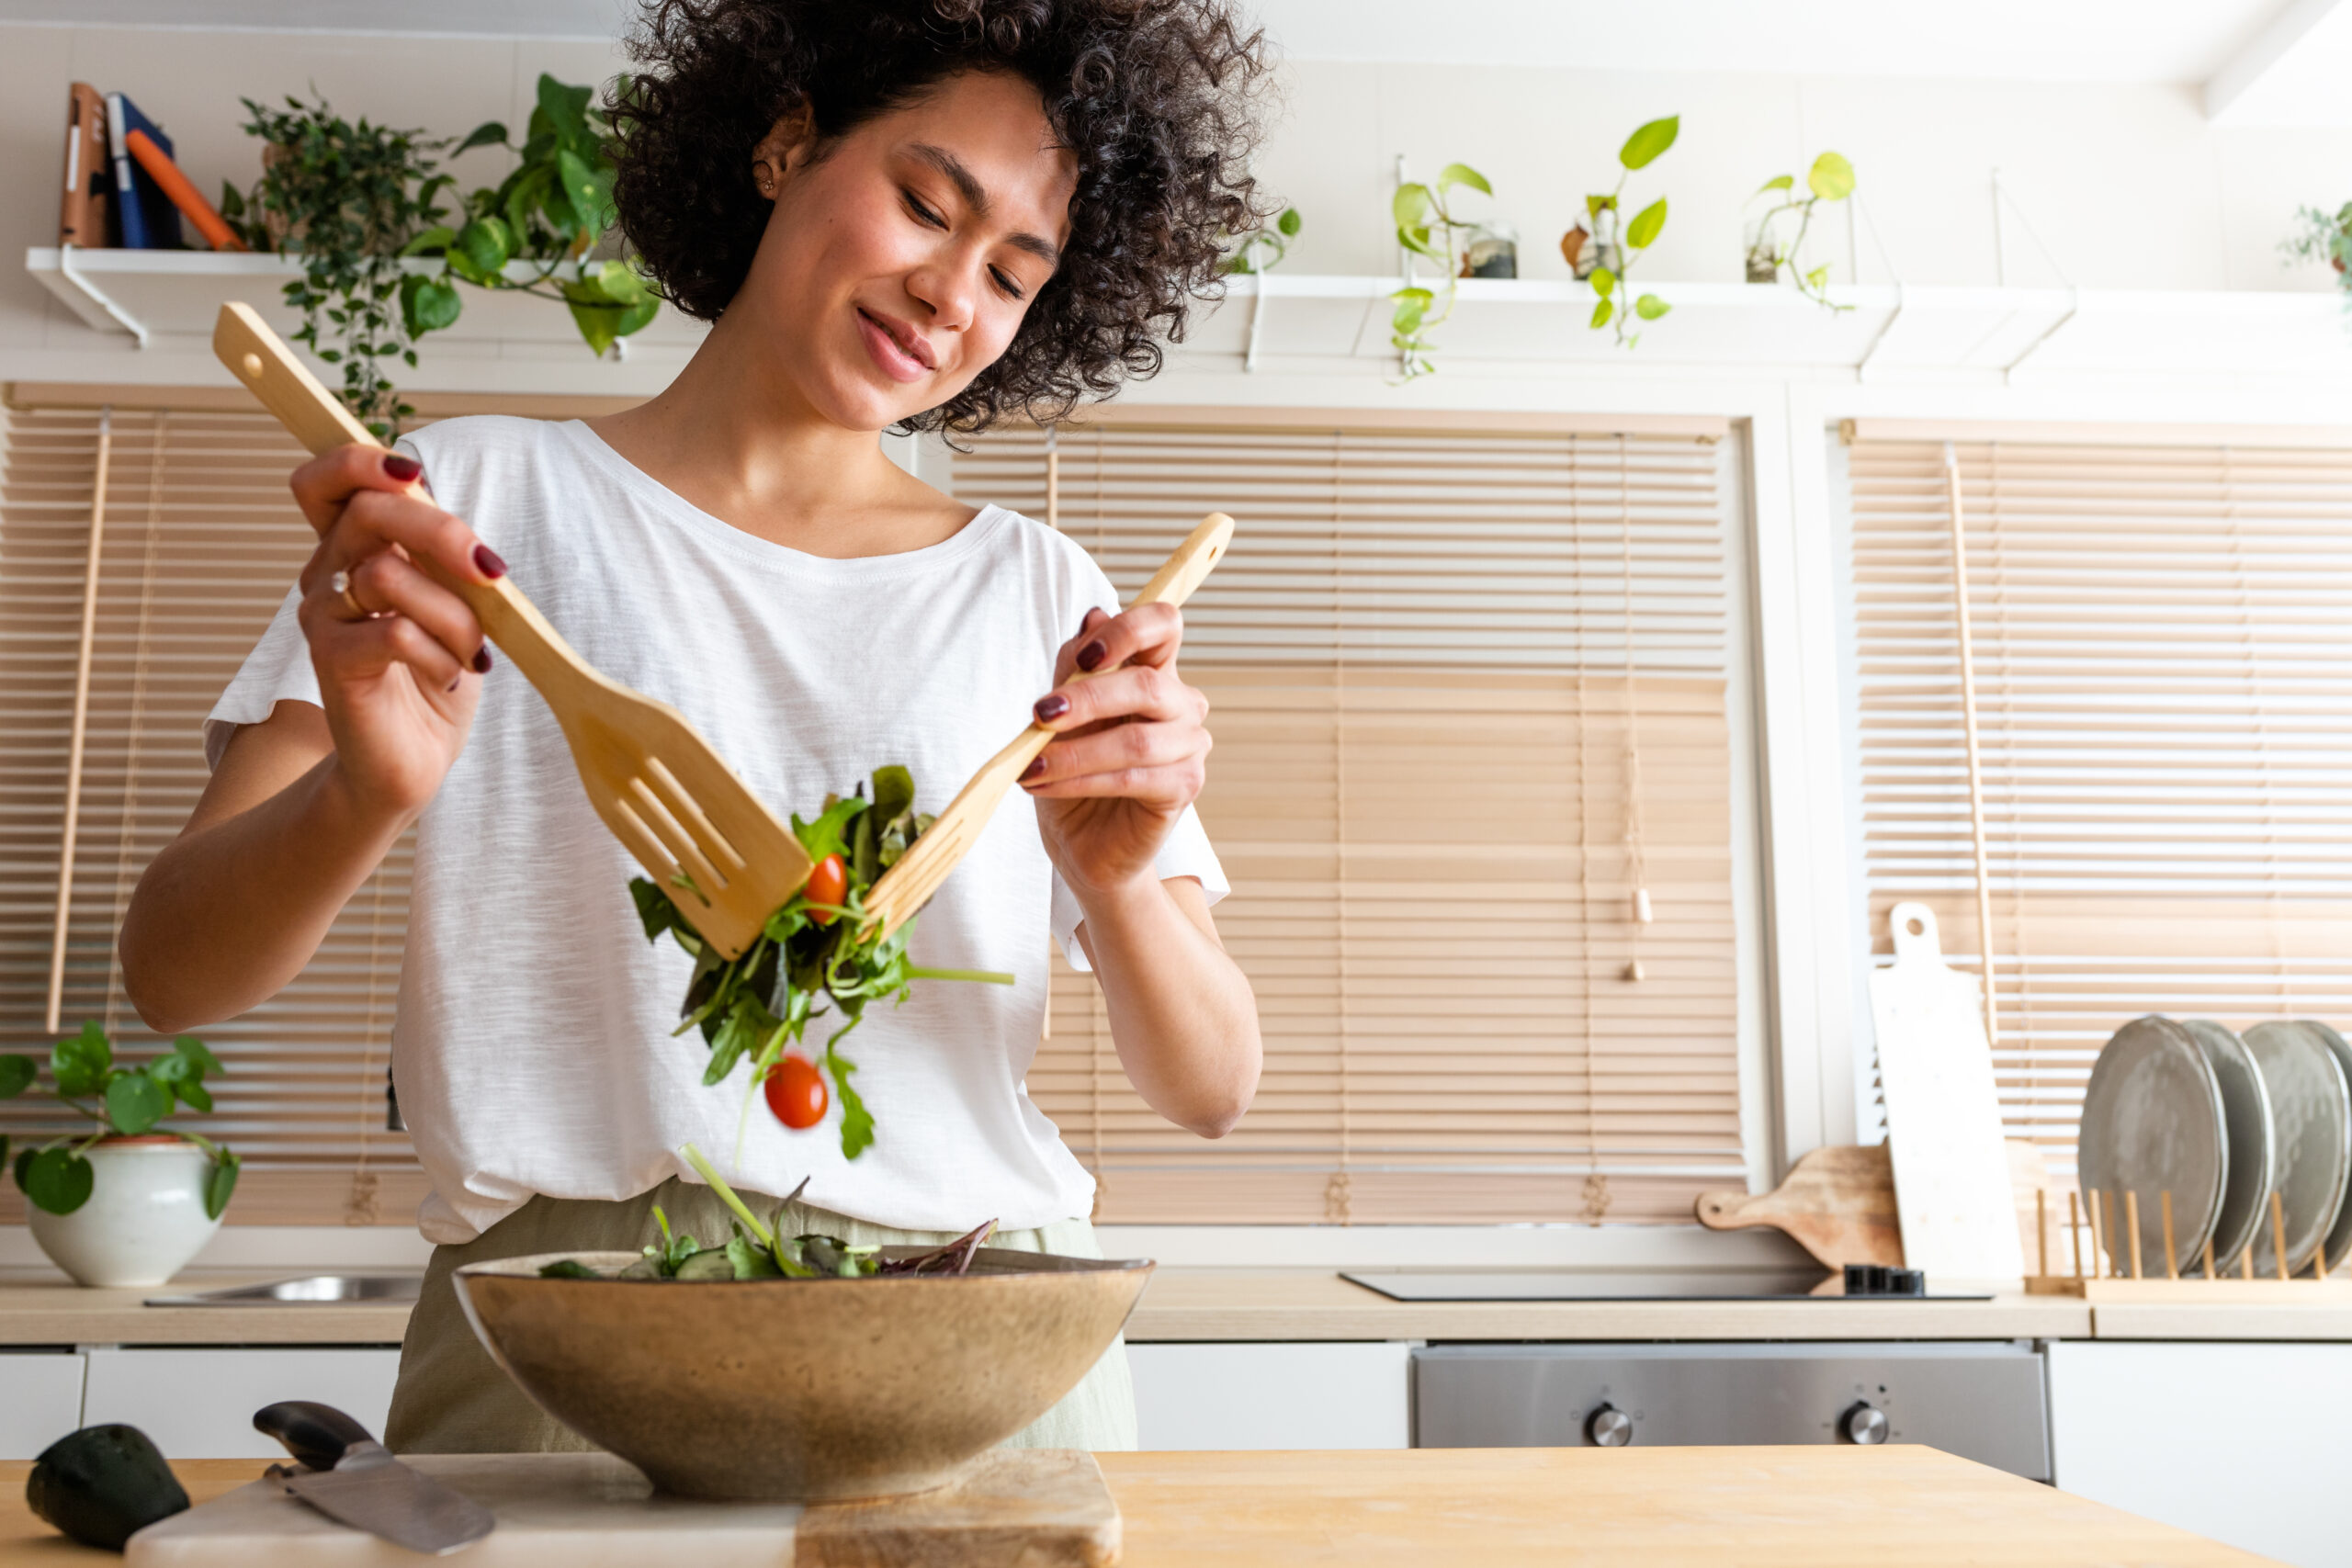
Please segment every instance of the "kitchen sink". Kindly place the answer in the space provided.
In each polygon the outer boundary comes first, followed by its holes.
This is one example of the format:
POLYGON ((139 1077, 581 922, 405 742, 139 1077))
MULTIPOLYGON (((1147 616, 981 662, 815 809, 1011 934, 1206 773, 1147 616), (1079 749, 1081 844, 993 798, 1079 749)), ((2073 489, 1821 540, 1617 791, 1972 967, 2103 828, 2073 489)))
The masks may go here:
POLYGON ((216 1306, 415 1303, 420 1297, 422 1275, 415 1273, 390 1274, 318 1274, 294 1279, 194 1292, 151 1296, 144 1303, 150 1306, 216 1306))

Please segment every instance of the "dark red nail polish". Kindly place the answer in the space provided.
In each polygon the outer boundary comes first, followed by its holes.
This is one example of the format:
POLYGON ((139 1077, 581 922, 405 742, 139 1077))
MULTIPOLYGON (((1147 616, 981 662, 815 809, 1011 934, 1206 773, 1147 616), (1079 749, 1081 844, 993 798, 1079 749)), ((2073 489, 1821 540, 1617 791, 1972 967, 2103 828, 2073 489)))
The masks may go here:
POLYGON ((1070 703, 1067 697, 1058 694, 1054 694, 1039 700, 1033 708, 1038 722, 1049 722, 1061 716, 1069 710, 1070 703))
POLYGON ((506 575, 507 568, 502 558, 484 544, 478 544, 473 550, 473 560, 478 569, 486 576, 493 580, 506 575))
POLYGON ((423 472, 422 465, 413 458, 396 452, 387 452, 382 460, 385 472, 395 480, 405 483, 419 479, 423 472))
POLYGON ((1075 656, 1075 662, 1080 671, 1091 671, 1101 665, 1108 653, 1103 642, 1098 639, 1084 646, 1075 656))
POLYGON ((487 674, 492 666, 492 657, 486 644, 478 649, 471 661, 472 668, 479 674, 487 674))
POLYGON ((1046 759, 1041 755, 1031 762, 1020 776, 1023 781, 1033 779, 1043 773, 1046 766, 1046 759))

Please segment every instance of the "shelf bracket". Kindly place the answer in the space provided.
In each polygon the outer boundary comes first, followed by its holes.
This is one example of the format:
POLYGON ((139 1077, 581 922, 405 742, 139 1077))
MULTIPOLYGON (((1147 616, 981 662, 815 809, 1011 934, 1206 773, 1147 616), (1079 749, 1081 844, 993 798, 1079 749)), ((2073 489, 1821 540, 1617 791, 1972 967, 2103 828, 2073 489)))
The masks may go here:
POLYGON ((1258 263, 1253 246, 1252 252, 1253 305, 1249 327, 1243 368, 1246 373, 1255 373, 1259 368, 1262 332, 1267 304, 1266 276, 1258 263))
POLYGON ((2080 288, 2070 286, 2069 305, 2064 313, 2030 343, 2010 362, 2003 367, 2004 386, 2009 385, 2016 370, 2053 338, 2078 316, 2080 310, 2080 288))
POLYGON ((1871 364, 1897 321, 1902 318, 1907 302, 1907 287, 1897 279, 1897 300, 1888 318, 1872 338, 1855 367, 1857 381, 1869 382, 1871 364))
POLYGON ((143 351, 149 344, 149 329, 74 267, 72 257, 76 247, 69 243, 59 246, 59 267, 61 275, 73 286, 97 305, 114 321, 134 337, 137 348, 143 351))

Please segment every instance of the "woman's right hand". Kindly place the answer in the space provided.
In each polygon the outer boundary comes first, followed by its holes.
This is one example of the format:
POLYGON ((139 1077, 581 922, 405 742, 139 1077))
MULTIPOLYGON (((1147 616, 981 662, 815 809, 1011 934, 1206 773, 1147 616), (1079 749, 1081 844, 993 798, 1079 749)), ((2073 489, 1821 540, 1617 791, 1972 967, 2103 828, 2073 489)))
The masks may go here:
POLYGON ((429 559, 449 576, 484 584, 504 575, 505 566, 464 522, 433 503, 414 459, 374 446, 351 445, 325 453, 294 471, 290 489, 321 541, 300 576, 300 621, 311 649, 339 773, 359 805, 402 821, 413 819, 431 799, 465 742, 491 657, 480 622, 464 600, 421 571, 416 562, 429 559))

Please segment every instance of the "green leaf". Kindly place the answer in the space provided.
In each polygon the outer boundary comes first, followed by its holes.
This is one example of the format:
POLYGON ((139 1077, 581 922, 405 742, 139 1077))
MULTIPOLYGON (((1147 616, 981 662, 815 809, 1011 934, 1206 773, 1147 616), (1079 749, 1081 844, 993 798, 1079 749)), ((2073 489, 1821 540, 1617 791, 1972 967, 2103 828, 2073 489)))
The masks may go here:
POLYGON ((1660 197, 1635 216, 1626 227, 1625 244, 1633 250, 1645 249, 1655 242, 1662 230, 1668 216, 1668 199, 1660 197))
POLYGON ((861 1098, 850 1085, 850 1076, 857 1070, 854 1063, 837 1054, 829 1041, 825 1055, 825 1062, 832 1076, 835 1087, 835 1098, 842 1107, 841 1146, 844 1158, 854 1160, 875 1141, 875 1122, 861 1098))
POLYGON ((438 225, 421 231, 400 249, 398 254, 405 258, 445 251, 456 240, 457 231, 446 225, 438 225))
POLYGON ((1666 315, 1671 309, 1670 304, 1653 294, 1644 294, 1635 301, 1635 313, 1644 321, 1655 321, 1666 315))
POLYGON ((1603 298, 1598 301, 1590 319, 1589 325, 1593 330, 1606 326, 1613 318, 1615 308, 1612 300, 1603 298))
POLYGON ((1445 253, 1433 243, 1431 230, 1428 228, 1401 229, 1397 231, 1398 243, 1407 250, 1442 262, 1447 260, 1445 253))
POLYGON ((15 1179, 21 1190, 27 1181, 30 1165, 39 1151, 28 1146, 17 1152, 13 1165, 15 1179))
POLYGON ((537 107, 559 137, 568 140, 591 136, 586 116, 594 91, 590 86, 567 85, 542 72, 537 85, 537 107))
POLYGON ((1814 269, 1804 276, 1807 287, 1816 291, 1825 288, 1829 275, 1829 266, 1826 264, 1814 269))
POLYGON ((458 143, 450 152, 453 157, 481 146, 508 143, 509 139, 506 127, 502 122, 491 121, 479 126, 458 143))
POLYGON ((117 1133, 130 1137, 145 1134, 172 1108, 172 1090, 141 1069, 116 1072, 106 1085, 104 1098, 108 1122, 117 1133))
POLYGON ((1433 198, 1428 186, 1418 183, 1408 183, 1398 186, 1392 198, 1392 215, 1398 230, 1426 227, 1433 209, 1433 198))
MULTIPOLYGON (((13 1055, 0 1055, 0 1099, 11 1099, 22 1094, 34 1081, 38 1073, 38 1064, 30 1056, 13 1055)), ((0 1163, 5 1163, 5 1156, 0 1155, 0 1163)))
POLYGON ((1469 186, 1489 196, 1493 194, 1489 182, 1476 171, 1463 164, 1455 163, 1446 165, 1441 172, 1438 184, 1441 191, 1457 185, 1469 186))
POLYGON ((1588 218, 1597 223, 1600 212, 1615 209, 1619 205, 1617 197, 1612 193, 1589 194, 1587 198, 1588 218))
POLYGON ((175 1038, 173 1047, 173 1054, 194 1064, 200 1073, 222 1076, 226 1071, 224 1066, 200 1039, 192 1035, 182 1035, 175 1038))
POLYGON ((58 1146, 39 1151, 18 1166, 18 1181, 28 1199, 45 1212, 61 1215, 74 1213, 87 1201, 94 1188, 94 1170, 89 1162, 65 1146, 58 1146))
POLYGON ((614 175, 610 168, 595 169, 569 147, 558 152, 557 164, 563 190, 576 217, 575 227, 592 236, 601 234, 613 221, 611 196, 614 175))
POLYGON ((868 807, 869 803, 861 795, 853 795, 830 803, 816 820, 805 821, 795 813, 791 818, 793 829, 813 862, 843 851, 845 842, 844 830, 851 819, 868 807))
POLYGON ((492 214, 470 220, 457 233, 455 246, 478 272, 486 275, 499 275, 512 255, 514 233, 502 218, 492 214))
POLYGON ((1856 185, 1856 176, 1850 163, 1843 156, 1833 152, 1825 152, 1816 159, 1807 176, 1808 187, 1815 197, 1827 201, 1839 201, 1851 194, 1856 185))
POLYGON ((1637 129, 1623 145, 1619 154, 1621 164, 1629 171, 1644 168, 1671 147, 1679 135, 1679 121, 1678 114, 1651 121, 1637 129))
POLYGON ((236 1185, 241 1167, 241 1158, 229 1149, 216 1145, 212 1168, 206 1181, 205 1206, 208 1218, 217 1220, 224 1213, 236 1185))
POLYGON ((1606 266, 1599 266, 1590 274, 1589 282, 1594 291, 1602 300, 1607 300, 1613 293, 1618 280, 1616 275, 1606 266))
POLYGON ((575 1259, 565 1258, 542 1266, 538 1271, 539 1277, 549 1279, 598 1279, 603 1277, 597 1271, 575 1259))
POLYGON ((900 765, 887 765, 876 770, 871 776, 873 790, 872 815, 883 825, 893 823, 914 806, 915 789, 910 770, 900 765))
POLYGON ((1793 176, 1786 174, 1773 177, 1759 187, 1755 195, 1761 195, 1775 190, 1790 191, 1793 188, 1793 176))
POLYGON ((1276 229, 1286 237, 1295 237, 1300 231, 1304 221, 1295 208, 1285 208, 1276 220, 1276 229))
POLYGON ((456 289, 446 282, 424 275, 409 274, 401 277, 400 292, 403 325, 412 340, 455 324, 461 311, 463 304, 456 289))
POLYGON ((51 1072, 58 1094, 77 1098, 100 1092, 112 1060, 110 1043, 101 1025, 95 1021, 86 1021, 80 1034, 60 1041, 51 1052, 51 1072))
POLYGON ((727 1242, 724 1251, 736 1280, 783 1277, 783 1270, 768 1250, 745 1235, 738 1234, 727 1242))
POLYGON ((1392 327, 1396 332, 1408 333, 1418 329, 1434 300, 1432 290, 1417 287, 1398 290, 1390 296, 1397 303, 1392 317, 1392 327))

